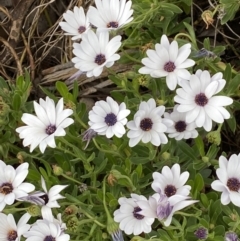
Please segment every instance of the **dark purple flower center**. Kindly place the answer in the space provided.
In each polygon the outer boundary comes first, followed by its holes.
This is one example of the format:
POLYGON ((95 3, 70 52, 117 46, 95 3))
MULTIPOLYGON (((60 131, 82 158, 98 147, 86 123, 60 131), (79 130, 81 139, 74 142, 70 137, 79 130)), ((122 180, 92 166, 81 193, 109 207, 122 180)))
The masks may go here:
POLYGON ((16 231, 14 230, 12 230, 8 232, 7 240, 10 241, 15 241, 16 240, 18 236, 16 231))
POLYGON ((48 237, 47 235, 44 239, 44 241, 55 241, 55 238, 50 235, 48 237))
POLYGON ((171 197, 171 196, 175 195, 177 190, 175 186, 171 185, 167 185, 164 190, 164 192, 167 197, 171 197))
POLYGON ((201 227, 199 228, 194 232, 195 236, 199 239, 206 239, 207 237, 208 232, 206 228, 201 227))
POLYGON ((78 31, 80 34, 86 31, 86 27, 84 26, 80 26, 78 29, 78 31))
POLYGON ((204 106, 208 103, 208 99, 204 93, 201 93, 195 96, 195 103, 198 105, 203 107, 204 106))
POLYGON ((144 131, 148 131, 152 129, 153 123, 151 119, 149 118, 143 118, 145 119, 141 120, 140 124, 140 128, 144 131))
POLYGON ((187 126, 185 121, 179 121, 175 123, 175 128, 177 132, 184 132, 186 130, 186 126, 187 126))
POLYGON ((48 195, 46 194, 43 195, 39 197, 45 202, 46 205, 48 203, 49 199, 48 195))
POLYGON ((95 63, 99 65, 102 65, 106 60, 105 55, 101 54, 98 54, 95 59, 95 63))
POLYGON ((111 113, 110 113, 108 114, 107 114, 105 118, 105 122, 108 126, 112 126, 116 124, 117 120, 117 118, 115 114, 111 113))
POLYGON ((168 62, 164 65, 164 70, 168 72, 173 72, 174 71, 176 67, 174 63, 170 61, 168 62))
POLYGON ((227 184, 228 188, 232 191, 236 191, 237 192, 240 188, 240 183, 238 179, 236 178, 229 178, 227 182, 227 184))
POLYGON ((133 215, 136 219, 141 220, 145 217, 137 212, 139 212, 143 210, 139 207, 135 207, 133 213, 133 215))
POLYGON ((5 195, 10 194, 8 193, 12 193, 13 189, 13 187, 11 183, 3 183, 0 187, 0 193, 4 194, 5 195))
POLYGON ((56 126, 55 125, 51 125, 51 124, 46 128, 45 132, 46 130, 46 134, 50 135, 54 133, 56 130, 56 126))
POLYGON ((108 29, 109 28, 111 27, 112 28, 118 28, 118 22, 112 21, 113 22, 109 22, 107 25, 108 29))

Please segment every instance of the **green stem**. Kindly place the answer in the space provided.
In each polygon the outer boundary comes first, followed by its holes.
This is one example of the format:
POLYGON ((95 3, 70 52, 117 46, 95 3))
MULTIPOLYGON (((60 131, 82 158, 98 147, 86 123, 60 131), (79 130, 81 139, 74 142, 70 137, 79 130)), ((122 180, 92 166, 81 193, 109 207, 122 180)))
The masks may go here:
POLYGON ((80 182, 73 178, 66 175, 66 174, 63 173, 60 175, 67 179, 77 183, 77 184, 81 185, 84 184, 80 182))
POLYGON ((76 112, 73 113, 75 114, 73 114, 76 120, 86 129, 87 129, 87 125, 80 119, 76 112))
POLYGON ((142 64, 142 62, 130 56, 126 51, 122 50, 122 51, 126 57, 134 62, 141 64, 142 64))
POLYGON ((178 37, 182 36, 186 37, 191 40, 192 43, 194 43, 193 39, 187 34, 183 33, 179 33, 175 36, 174 40, 176 40, 178 37))
POLYGON ((101 223, 93 217, 89 214, 90 213, 85 212, 82 208, 81 211, 84 215, 90 219, 98 225, 103 228, 107 228, 105 227, 107 226, 101 223))
POLYGON ((112 218, 106 204, 106 180, 107 174, 104 178, 103 183, 103 204, 105 211, 107 215, 108 220, 109 218, 112 219, 112 218))
POLYGON ((107 153, 119 156, 120 157, 123 159, 124 157, 120 154, 118 152, 114 152, 109 150, 102 149, 97 143, 95 139, 93 139, 93 141, 97 149, 101 152, 107 153))

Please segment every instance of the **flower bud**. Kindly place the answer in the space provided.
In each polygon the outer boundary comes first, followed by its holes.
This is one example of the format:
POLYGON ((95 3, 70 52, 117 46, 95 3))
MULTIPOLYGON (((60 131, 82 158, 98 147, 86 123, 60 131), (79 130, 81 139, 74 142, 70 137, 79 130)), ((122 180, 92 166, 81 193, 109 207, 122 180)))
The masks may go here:
POLYGON ((66 225, 68 230, 72 232, 77 232, 78 230, 78 225, 79 221, 78 221, 77 217, 73 216, 71 217, 70 217, 67 221, 66 225))
POLYGON ((201 240, 207 239, 208 235, 208 230, 204 227, 199 227, 194 233, 197 238, 201 240))
POLYGON ((239 239, 238 240, 238 235, 234 232, 228 232, 225 234, 224 241, 238 241, 239 239))
POLYGON ((41 214, 41 210, 39 206, 37 205, 30 205, 32 206, 28 207, 27 212, 33 217, 40 216, 41 214))
POLYGON ((214 143, 212 144, 220 145, 221 141, 221 135, 219 131, 217 130, 215 131, 209 132, 206 136, 207 139, 209 143, 214 143))
POLYGON ((64 211, 65 214, 68 215, 74 215, 78 213, 78 209, 75 205, 71 205, 67 207, 64 211))
POLYGON ((58 176, 62 174, 63 174, 63 169, 60 167, 56 165, 52 165, 54 175, 58 176))

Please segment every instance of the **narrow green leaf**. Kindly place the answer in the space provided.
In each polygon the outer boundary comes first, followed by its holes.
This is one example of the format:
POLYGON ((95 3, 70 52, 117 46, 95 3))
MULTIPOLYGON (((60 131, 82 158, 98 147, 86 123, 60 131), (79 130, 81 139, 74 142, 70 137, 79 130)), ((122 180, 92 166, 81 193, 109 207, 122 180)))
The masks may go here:
POLYGON ((198 46, 197 45, 195 33, 193 27, 189 24, 185 22, 184 24, 188 31, 192 41, 193 46, 194 44, 195 49, 198 49, 198 46))
POLYGON ((61 95, 61 96, 66 98, 69 92, 67 87, 65 83, 58 81, 56 83, 56 87, 58 91, 61 95))
POLYGON ((229 96, 233 94, 239 89, 240 83, 240 74, 238 74, 232 79, 230 78, 228 82, 227 80, 226 94, 229 96))
POLYGON ((196 145, 201 156, 205 156, 205 153, 203 140, 201 136, 199 134, 198 137, 194 139, 196 145))
POLYGON ((182 13, 181 7, 180 9, 177 5, 171 3, 167 3, 163 2, 164 3, 160 3, 163 10, 167 10, 171 11, 175 13, 182 13))
POLYGON ((190 146, 183 141, 179 141, 178 143, 177 141, 177 145, 179 148, 184 154, 185 155, 193 161, 193 160, 197 160, 197 158, 196 154, 190 146))
POLYGON ((226 66, 225 70, 223 74, 223 78, 228 82, 231 80, 232 76, 232 69, 230 64, 226 64, 226 66))
POLYGON ((19 110, 21 105, 21 96, 17 93, 15 93, 13 97, 12 106, 13 106, 13 110, 19 110))

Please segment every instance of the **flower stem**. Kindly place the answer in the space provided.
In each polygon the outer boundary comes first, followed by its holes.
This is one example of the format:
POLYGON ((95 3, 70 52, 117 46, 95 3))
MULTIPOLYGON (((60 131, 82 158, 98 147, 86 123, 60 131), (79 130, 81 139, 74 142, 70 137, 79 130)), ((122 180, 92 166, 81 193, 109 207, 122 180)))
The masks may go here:
POLYGON ((97 219, 93 217, 88 213, 82 209, 81 208, 81 212, 87 217, 98 225, 103 228, 106 228, 106 225, 103 224, 97 220, 95 220, 97 219))
POLYGON ((98 144, 94 138, 93 141, 97 149, 101 152, 108 153, 114 155, 116 155, 122 158, 123 160, 123 156, 117 152, 115 152, 108 150, 102 149, 98 144))

